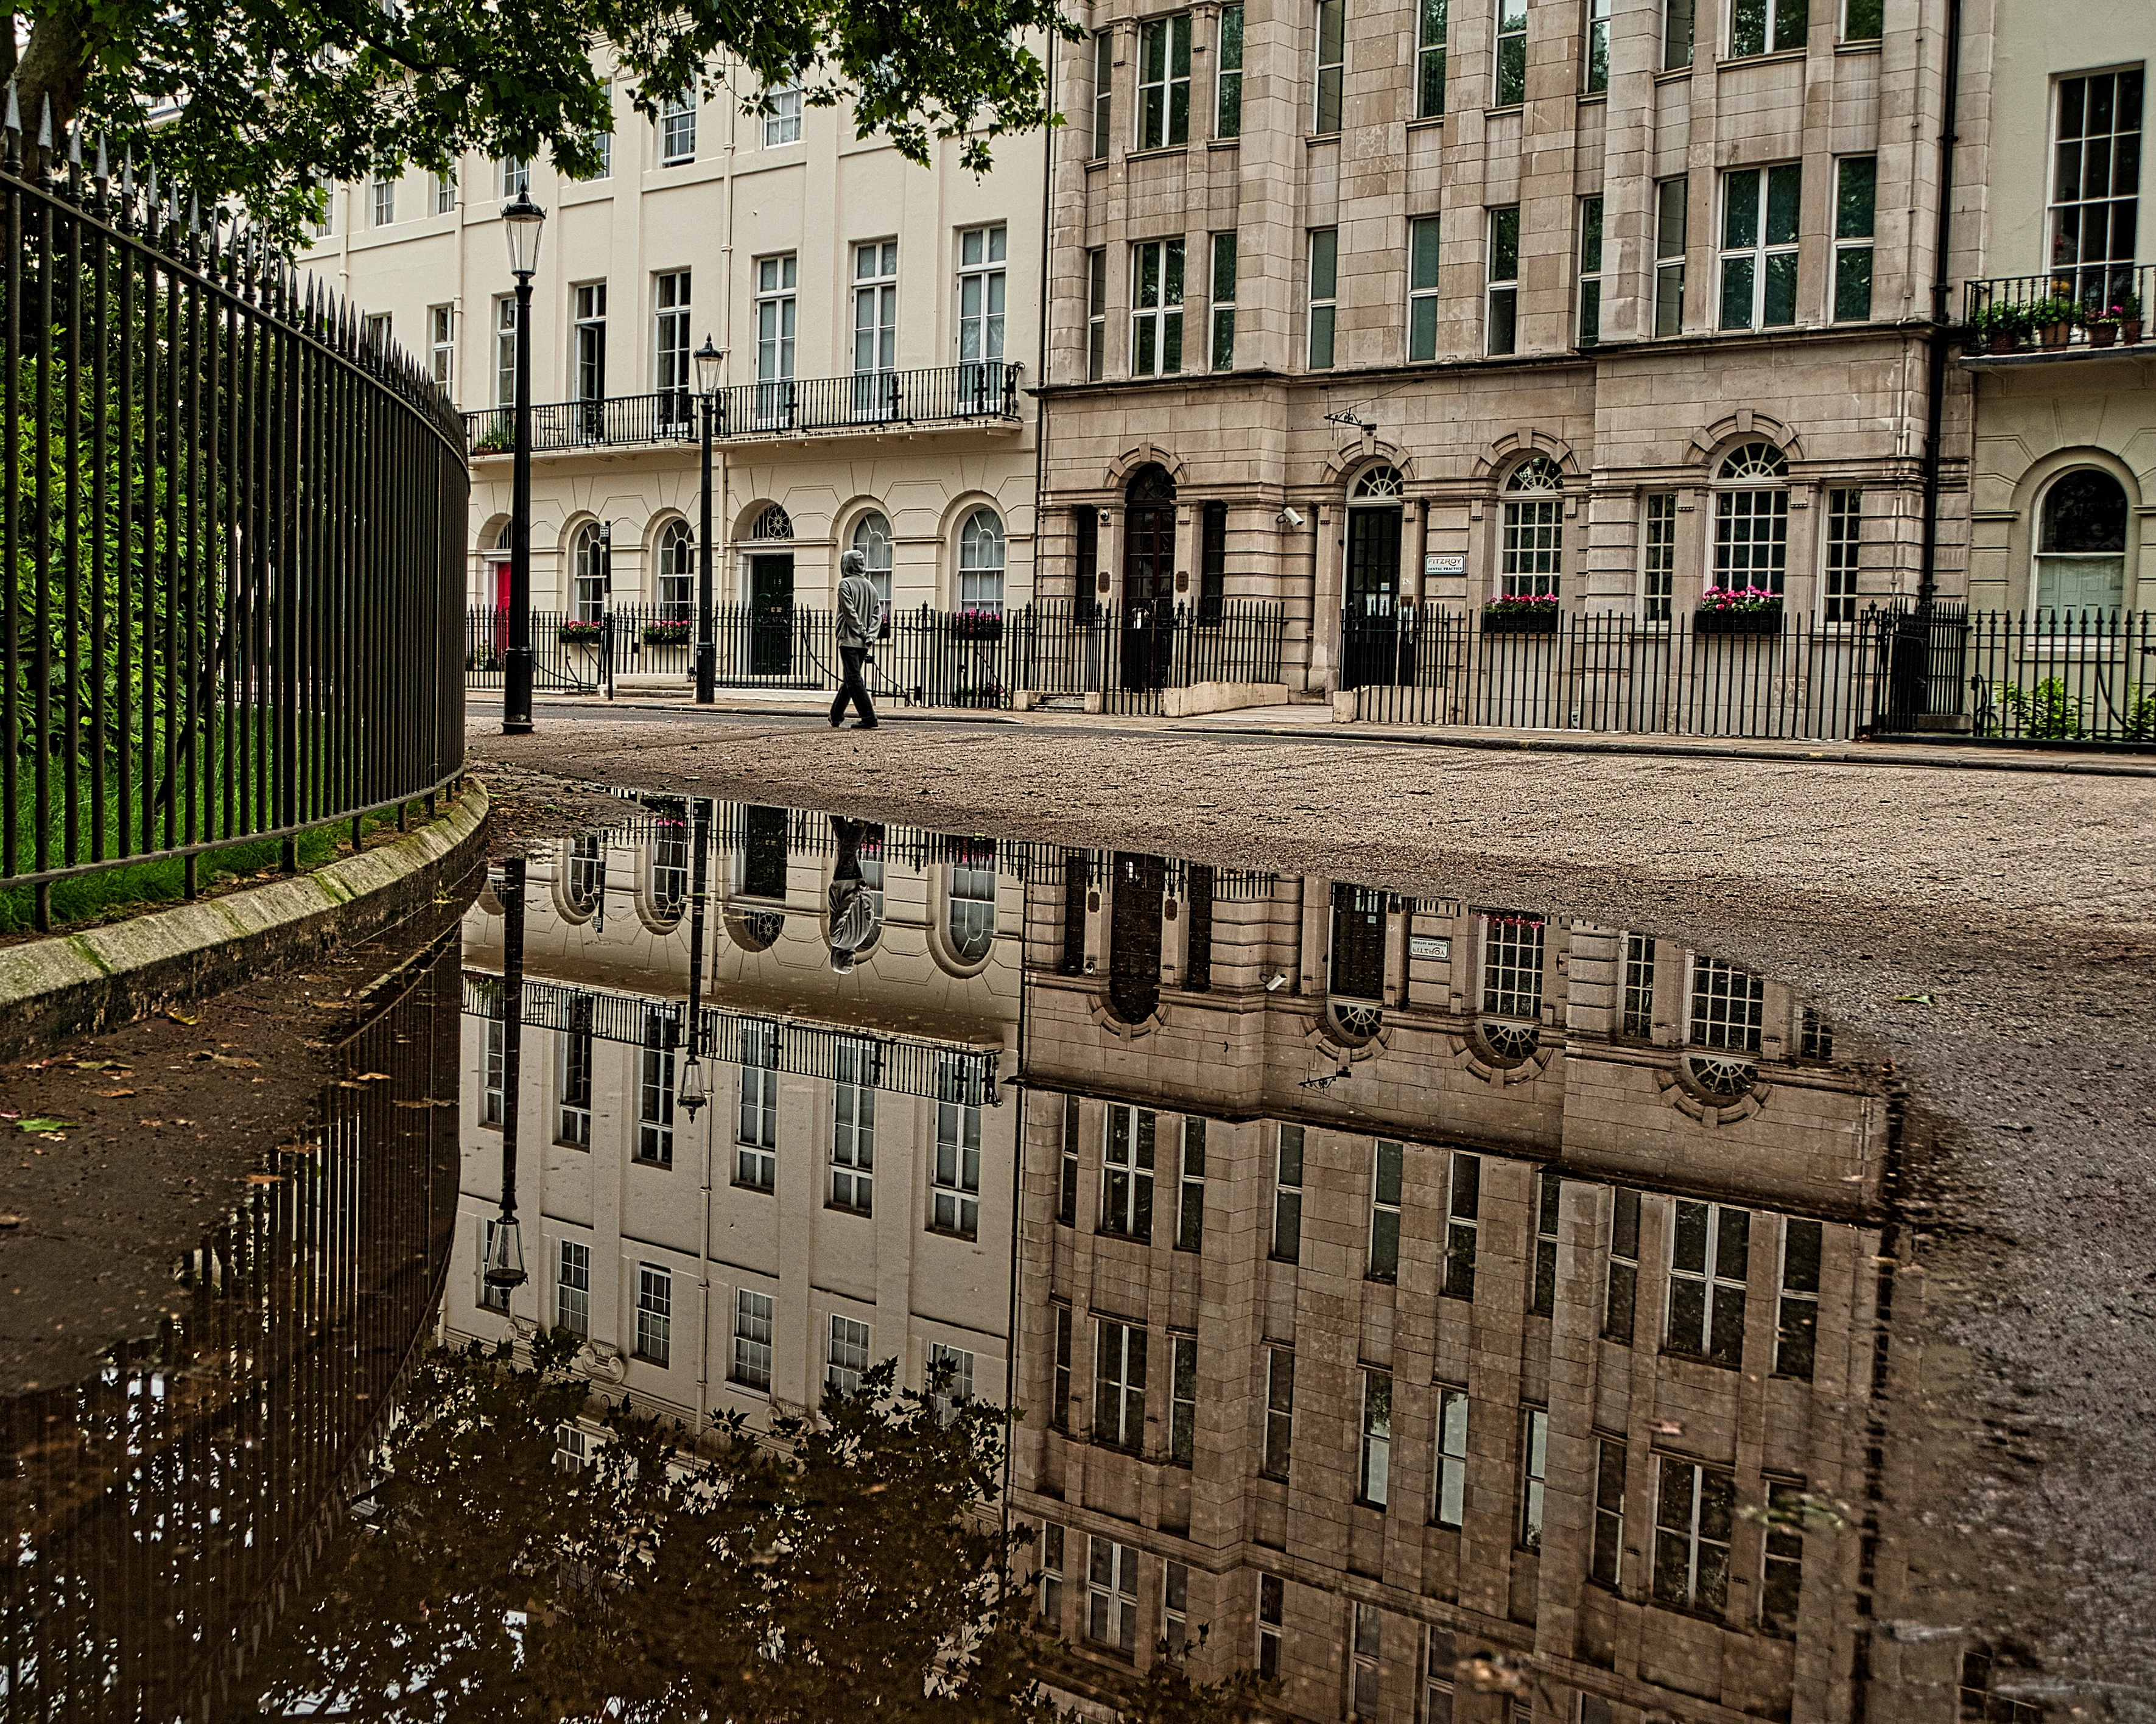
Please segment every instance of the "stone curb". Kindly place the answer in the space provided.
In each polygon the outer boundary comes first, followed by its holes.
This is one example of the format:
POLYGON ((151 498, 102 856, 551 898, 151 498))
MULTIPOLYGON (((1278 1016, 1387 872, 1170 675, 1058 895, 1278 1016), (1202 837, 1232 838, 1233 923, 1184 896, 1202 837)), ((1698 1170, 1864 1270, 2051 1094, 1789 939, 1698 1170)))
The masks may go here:
POLYGON ((143 1018, 167 1004, 220 991, 262 967, 308 962, 333 943, 367 937, 430 902, 440 883, 463 875, 482 851, 490 800, 482 783, 468 778, 465 793, 441 818, 393 842, 300 875, 89 930, 0 949, 0 1060, 66 1036, 92 1034, 143 1018))

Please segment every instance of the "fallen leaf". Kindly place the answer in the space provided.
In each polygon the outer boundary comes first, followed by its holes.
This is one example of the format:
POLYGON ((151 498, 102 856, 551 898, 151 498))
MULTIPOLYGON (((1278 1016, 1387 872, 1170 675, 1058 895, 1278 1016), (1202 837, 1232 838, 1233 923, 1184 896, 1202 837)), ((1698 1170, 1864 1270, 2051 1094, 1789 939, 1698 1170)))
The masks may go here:
POLYGON ((123 1073, 131 1072, 132 1068, 121 1060, 108 1059, 105 1060, 78 1060, 72 1062, 76 1070, 89 1071, 111 1071, 123 1073))
POLYGON ((265 1185, 286 1182, 284 1175, 264 1172, 255 1172, 247 1175, 246 1183, 250 1185, 265 1185))
POLYGON ((39 1134, 45 1141, 63 1142, 67 1141, 64 1132, 49 1131, 39 1134))
POLYGON ((79 1123, 54 1117, 39 1116, 30 1118, 20 1119, 17 1121, 18 1128, 24 1131, 49 1135, 55 1131, 78 1128, 79 1123))
POLYGON ((138 1125, 146 1127, 161 1127, 164 1122, 162 1119, 151 1119, 146 1118, 138 1120, 138 1125))
POLYGON ((135 1089, 122 1088, 98 1092, 100 1097, 108 1099, 136 1096, 138 1092, 135 1089))
POLYGON ((368 1071, 358 1074, 357 1080, 361 1083, 379 1080, 390 1080, 392 1075, 380 1071, 368 1071))
POLYGON ((200 1023, 200 1013, 188 1012, 177 1007, 167 1008, 164 1015, 172 1021, 187 1026, 192 1026, 200 1023))
POLYGON ((221 1066, 237 1068, 259 1068, 260 1061, 255 1059, 218 1054, 209 1056, 213 1063, 221 1066))
POLYGON ((1912 1003, 1930 1006, 1935 1003, 1930 994, 1917 993, 1895 997, 1895 1003, 1912 1003))
POLYGON ((13 1229, 20 1226, 25 1218, 21 1214, 11 1213, 0 1213, 0 1229, 13 1229))

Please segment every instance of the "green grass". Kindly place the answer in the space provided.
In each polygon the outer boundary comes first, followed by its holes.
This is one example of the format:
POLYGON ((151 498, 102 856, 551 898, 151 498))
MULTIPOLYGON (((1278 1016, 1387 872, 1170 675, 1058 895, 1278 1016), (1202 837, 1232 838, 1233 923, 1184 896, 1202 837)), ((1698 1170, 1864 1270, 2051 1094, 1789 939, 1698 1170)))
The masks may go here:
MULTIPOLYGON (((152 861, 120 864, 90 873, 62 878, 51 882, 53 931, 103 922, 186 898, 186 859, 167 858, 152 861)), ((280 874, 281 839, 246 841, 198 854, 197 860, 198 894, 208 895, 218 884, 247 876, 280 874)), ((305 871, 324 865, 347 851, 349 823, 340 822, 301 833, 297 840, 300 868, 305 871)), ((36 887, 20 885, 0 889, 0 936, 35 928, 36 887)), ((371 832, 395 823, 395 810, 363 817, 363 830, 371 832)), ((26 860, 34 853, 27 841, 21 852, 26 860)), ((53 854, 60 854, 56 834, 53 854)))

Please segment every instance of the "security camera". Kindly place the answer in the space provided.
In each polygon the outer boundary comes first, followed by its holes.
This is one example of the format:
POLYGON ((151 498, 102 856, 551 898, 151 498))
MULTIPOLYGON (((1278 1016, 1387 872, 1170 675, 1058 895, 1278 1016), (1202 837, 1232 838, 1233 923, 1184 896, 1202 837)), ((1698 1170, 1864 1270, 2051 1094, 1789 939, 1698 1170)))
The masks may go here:
POLYGON ((1112 525, 1112 516, 1107 509, 1101 509, 1097 511, 1099 526, 1106 526, 1112 525))
POLYGON ((1266 992, 1276 992, 1285 985, 1288 978, 1285 972, 1276 974, 1266 980, 1264 986, 1266 992))
POLYGON ((1291 506, 1283 509, 1276 517, 1276 523, 1291 528, 1300 528, 1304 523, 1304 516, 1296 510, 1291 506))

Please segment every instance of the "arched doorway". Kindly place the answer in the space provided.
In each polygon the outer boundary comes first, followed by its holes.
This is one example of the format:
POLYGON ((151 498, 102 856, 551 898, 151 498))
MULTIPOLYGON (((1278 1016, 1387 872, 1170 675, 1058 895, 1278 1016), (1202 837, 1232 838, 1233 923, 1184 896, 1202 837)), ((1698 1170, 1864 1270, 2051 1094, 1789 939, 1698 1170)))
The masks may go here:
POLYGON ((1122 687, 1148 690, 1163 685, 1173 640, 1176 508, 1176 486, 1171 475, 1159 464, 1147 464, 1134 475, 1127 487, 1122 623, 1122 687))
POLYGON ((1117 853, 1111 860, 1108 1002, 1117 1019, 1134 1025, 1151 1017, 1158 1006, 1163 939, 1163 900, 1166 880, 1165 862, 1158 856, 1117 853))
POLYGON ((1342 687, 1350 689, 1373 683, 1394 681, 1397 674, 1404 484, 1398 469, 1383 465, 1367 469, 1356 480, 1348 500, 1342 626, 1342 687))
POLYGON ((774 501, 758 512, 752 529, 747 559, 750 618, 749 674, 757 678, 784 678, 793 675, 794 668, 794 557, 789 546, 793 536, 790 518, 783 507, 774 501))

